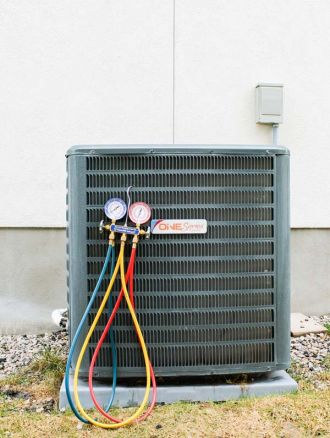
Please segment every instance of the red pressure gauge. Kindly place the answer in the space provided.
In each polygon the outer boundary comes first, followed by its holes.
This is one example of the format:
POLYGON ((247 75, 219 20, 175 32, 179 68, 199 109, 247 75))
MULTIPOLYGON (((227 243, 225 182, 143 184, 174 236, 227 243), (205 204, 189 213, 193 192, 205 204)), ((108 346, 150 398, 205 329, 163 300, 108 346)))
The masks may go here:
POLYGON ((151 208, 146 203, 142 202, 137 202, 132 204, 129 208, 129 216, 132 222, 136 224, 144 224, 150 220, 151 216, 151 208))

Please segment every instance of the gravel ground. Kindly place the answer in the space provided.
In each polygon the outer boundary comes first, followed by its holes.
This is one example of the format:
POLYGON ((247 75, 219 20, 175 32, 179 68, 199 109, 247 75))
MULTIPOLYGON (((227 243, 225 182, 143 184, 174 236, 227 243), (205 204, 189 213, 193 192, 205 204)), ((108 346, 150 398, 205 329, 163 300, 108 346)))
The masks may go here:
MULTIPOLYGON (((68 337, 66 329, 61 329, 57 332, 39 335, 12 335, 0 336, 0 380, 16 372, 23 367, 28 365, 39 353, 48 348, 59 351, 65 356, 68 351, 68 337)), ((321 334, 311 334, 291 339, 291 349, 292 365, 289 372, 298 380, 301 379, 311 382, 315 388, 324 389, 330 385, 329 379, 321 378, 324 371, 330 371, 330 335, 323 333, 321 334)), ((19 409, 21 412, 28 411, 37 412, 39 413, 52 411, 56 405, 56 397, 33 397, 27 392, 14 390, 10 385, 6 384, 0 390, 2 395, 8 403, 15 399, 23 399, 23 406, 19 409)), ((319 318, 313 317, 317 322, 323 324, 330 324, 330 314, 319 318)))
MULTIPOLYGON (((28 365, 37 354, 46 348, 56 349, 66 354, 68 350, 68 336, 64 329, 54 333, 39 335, 12 335, 0 336, 0 378, 13 373, 22 367, 28 365)), ((330 354, 330 338, 329 334, 311 334, 291 339, 291 352, 292 360, 295 372, 303 377, 313 381, 318 386, 323 387, 325 383, 317 380, 317 375, 326 370, 325 358, 330 354)), ((313 317, 317 322, 330 324, 330 315, 326 315, 319 318, 313 317)))
POLYGON ((55 349, 64 353, 67 354, 68 350, 68 338, 66 330, 60 330, 56 332, 37 335, 10 335, 0 336, 0 378, 1 378, 14 373, 31 362, 34 357, 47 348, 55 349))
MULTIPOLYGON (((329 383, 321 379, 319 374, 325 371, 329 371, 330 363, 330 337, 329 333, 311 334, 313 333, 303 336, 291 338, 291 351, 292 367, 299 376, 312 382, 317 388, 325 388, 329 383)), ((312 316, 315 321, 323 325, 326 324, 330 324, 330 315, 325 315, 320 317, 312 316)))

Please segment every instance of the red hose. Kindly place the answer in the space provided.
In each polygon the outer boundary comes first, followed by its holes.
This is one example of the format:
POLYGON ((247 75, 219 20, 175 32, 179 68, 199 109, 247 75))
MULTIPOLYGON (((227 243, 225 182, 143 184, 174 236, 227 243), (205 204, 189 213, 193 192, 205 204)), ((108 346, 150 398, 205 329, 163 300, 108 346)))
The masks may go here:
MULTIPOLYGON (((93 386, 93 373, 96 361, 101 348, 115 317, 124 294, 123 290, 122 288, 116 302, 109 319, 99 340, 93 355, 90 366, 88 380, 90 394, 95 406, 102 415, 113 422, 118 423, 122 421, 111 416, 102 408, 96 399, 93 386)), ((126 282, 129 282, 129 290, 130 298, 133 308, 135 308, 133 283, 134 275, 134 269, 136 252, 136 248, 132 248, 131 254, 125 278, 126 282)), ((141 422, 149 416, 155 406, 157 393, 156 381, 152 365, 150 362, 150 369, 153 391, 153 395, 151 403, 146 412, 137 419, 136 422, 141 422)))

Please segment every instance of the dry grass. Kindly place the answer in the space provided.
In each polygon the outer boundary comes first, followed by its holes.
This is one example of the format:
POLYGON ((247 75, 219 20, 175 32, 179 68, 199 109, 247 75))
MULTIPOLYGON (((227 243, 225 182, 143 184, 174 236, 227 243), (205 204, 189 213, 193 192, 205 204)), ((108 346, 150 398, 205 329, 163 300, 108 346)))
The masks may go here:
POLYGON ((4 379, 0 380, 0 394, 4 387, 9 387, 14 390, 21 391, 28 391, 33 398, 48 397, 53 397, 57 398, 60 385, 64 375, 65 367, 65 358, 57 351, 46 349, 33 360, 29 366, 22 368, 19 372, 4 379))
MULTIPOLYGON (((48 437, 52 436, 61 437, 104 437, 109 436, 131 438, 181 438, 260 437, 301 437, 330 436, 330 390, 318 391, 303 390, 297 394, 267 397, 256 399, 248 399, 223 403, 178 403, 171 405, 157 407, 152 416, 148 420, 141 424, 117 431, 106 431, 83 425, 82 429, 77 428, 78 422, 72 414, 55 412, 48 414, 39 414, 27 412, 22 415, 9 410, 2 412, 3 416, 0 420, 0 437, 48 437)), ((126 410, 120 412, 127 415, 130 410, 126 410)))
POLYGON ((327 334, 330 335, 330 323, 325 323, 323 324, 324 326, 327 330, 327 334))
MULTIPOLYGON (((330 390, 316 390, 310 382, 299 380, 299 393, 287 395, 250 399, 244 399, 222 403, 180 403, 164 406, 157 406, 151 417, 141 424, 116 431, 103 430, 80 424, 70 412, 62 413, 55 410, 49 413, 38 413, 25 410, 24 399, 9 400, 5 395, 0 396, 0 437, 69 437, 106 437, 110 436, 122 438, 225 438, 281 437, 285 438, 326 436, 330 437, 330 390)), ((27 368, 18 374, 0 382, 0 392, 5 387, 28 393, 34 398, 57 395, 59 385, 64 369, 64 361, 56 352, 46 351, 27 368)), ((120 417, 128 416, 132 409, 114 410, 114 414, 120 417)), ((319 380, 330 383, 330 372, 324 372, 319 380)), ((299 370, 292 369, 293 374, 299 370)))

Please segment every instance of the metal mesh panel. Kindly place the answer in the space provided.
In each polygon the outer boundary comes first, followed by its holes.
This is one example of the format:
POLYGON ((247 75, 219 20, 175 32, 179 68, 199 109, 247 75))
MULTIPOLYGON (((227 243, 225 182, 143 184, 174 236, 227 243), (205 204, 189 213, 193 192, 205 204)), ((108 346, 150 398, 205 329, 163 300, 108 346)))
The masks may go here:
MULTIPOLYGON (((150 241, 139 242, 135 282, 137 314, 145 336, 151 359, 158 375, 168 375, 189 370, 189 374, 223 373, 235 367, 252 370, 261 365, 270 366, 275 364, 275 311, 276 307, 275 280, 275 156, 253 155, 179 155, 173 154, 86 156, 85 162, 86 206, 86 268, 87 278, 86 285, 89 297, 95 286, 106 250, 106 242, 99 236, 97 226, 103 215, 103 205, 109 197, 118 196, 124 198, 128 184, 136 187, 133 201, 143 200, 152 206, 153 218, 208 219, 208 231, 206 235, 152 235, 150 241)), ((124 304, 116 318, 115 335, 118 347, 119 366, 124 374, 139 375, 144 373, 141 353, 136 343, 136 336, 131 326, 131 321, 124 304)), ((99 371, 112 366, 109 345, 105 343, 96 366, 99 371)), ((104 314, 93 337, 89 353, 90 358, 107 319, 104 314)), ((108 276, 102 284, 101 291, 89 320, 90 325, 109 280, 108 276)))

